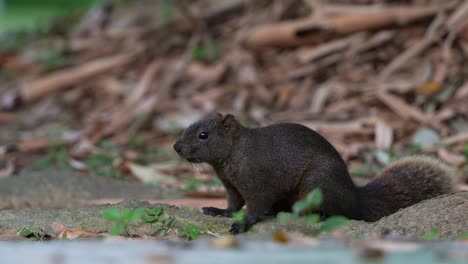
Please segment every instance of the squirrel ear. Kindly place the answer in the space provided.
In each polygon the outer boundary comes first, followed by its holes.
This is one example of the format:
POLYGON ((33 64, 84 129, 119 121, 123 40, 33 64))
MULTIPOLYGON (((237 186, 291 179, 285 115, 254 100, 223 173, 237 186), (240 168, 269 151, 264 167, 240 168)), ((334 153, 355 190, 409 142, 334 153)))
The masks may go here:
POLYGON ((220 122, 222 131, 227 134, 237 130, 238 126, 237 122, 235 118, 232 114, 228 114, 224 116, 220 122))
POLYGON ((213 114, 212 114, 207 118, 209 119, 217 121, 221 120, 223 117, 224 116, 220 113, 218 112, 213 114))

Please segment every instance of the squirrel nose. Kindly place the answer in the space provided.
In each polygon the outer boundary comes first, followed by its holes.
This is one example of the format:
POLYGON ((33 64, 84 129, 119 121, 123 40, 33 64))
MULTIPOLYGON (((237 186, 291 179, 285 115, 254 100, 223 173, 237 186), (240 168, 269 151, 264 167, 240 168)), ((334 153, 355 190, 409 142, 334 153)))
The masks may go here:
POLYGON ((174 150, 178 153, 181 151, 182 147, 182 143, 179 141, 177 141, 173 146, 174 150))

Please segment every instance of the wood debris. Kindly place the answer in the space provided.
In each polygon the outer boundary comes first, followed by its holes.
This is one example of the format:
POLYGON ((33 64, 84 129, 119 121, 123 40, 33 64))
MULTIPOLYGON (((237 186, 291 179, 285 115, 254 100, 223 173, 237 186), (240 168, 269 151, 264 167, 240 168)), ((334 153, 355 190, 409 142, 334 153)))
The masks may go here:
MULTIPOLYGON (((457 169, 459 175, 467 174, 468 136, 468 72, 465 64, 468 59, 468 5, 466 1, 422 0, 399 1, 398 5, 388 0, 326 0, 311 8, 309 1, 299 1, 291 5, 281 1, 228 1, 198 0, 182 5, 177 0, 169 17, 146 10, 157 10, 157 1, 140 5, 138 0, 128 6, 128 10, 120 10, 118 6, 101 6, 83 16, 78 29, 63 36, 52 36, 29 44, 26 49, 6 52, 0 51, 0 69, 16 72, 16 78, 0 77, 0 127, 0 145, 17 147, 5 157, 19 164, 28 164, 14 155, 45 155, 60 142, 68 163, 77 170, 92 171, 86 163, 87 158, 109 152, 115 159, 112 167, 136 180, 144 181, 155 177, 162 181, 181 182, 187 178, 187 171, 160 172, 147 164, 165 163, 171 158, 145 157, 150 146, 173 154, 171 146, 183 127, 197 119, 215 112, 234 113, 243 123, 255 126, 287 121, 305 124, 324 134, 337 148, 351 167, 376 164, 375 152, 400 156, 420 153, 438 156, 457 169), (412 143, 412 136, 423 128, 432 129, 441 139, 432 148, 422 149, 412 143), (66 64, 52 69, 30 55, 52 52, 63 54, 66 64), (47 124, 65 123, 67 127, 45 134, 47 124), (63 140, 63 135, 72 132, 74 140, 63 140), (110 142, 113 148, 102 147, 110 142), (98 21, 90 25, 87 19, 98 21)), ((204 196, 203 190, 193 190, 193 196, 204 196)))

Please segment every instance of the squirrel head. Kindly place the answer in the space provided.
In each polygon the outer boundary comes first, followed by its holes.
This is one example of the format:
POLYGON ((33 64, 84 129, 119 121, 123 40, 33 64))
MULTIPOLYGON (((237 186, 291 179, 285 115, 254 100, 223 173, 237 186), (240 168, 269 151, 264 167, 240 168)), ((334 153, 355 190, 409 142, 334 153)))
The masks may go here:
POLYGON ((187 128, 180 139, 173 146, 178 155, 190 162, 197 163, 206 162, 212 164, 218 163, 228 158, 231 153, 236 140, 240 134, 240 125, 232 114, 228 114, 224 116, 220 113, 216 113, 208 118, 198 121, 187 128))

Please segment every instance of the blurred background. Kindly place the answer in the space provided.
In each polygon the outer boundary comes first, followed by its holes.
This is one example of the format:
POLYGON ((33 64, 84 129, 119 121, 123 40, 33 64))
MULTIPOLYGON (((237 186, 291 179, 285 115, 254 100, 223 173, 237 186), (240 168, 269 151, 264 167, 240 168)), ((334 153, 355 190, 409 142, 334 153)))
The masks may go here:
POLYGON ((102 199, 119 198, 134 190, 131 195, 157 199, 182 197, 217 198, 224 196, 223 188, 208 166, 187 164, 175 155, 171 146, 184 129, 193 122, 215 112, 232 113, 246 126, 254 127, 279 122, 298 122, 316 130, 329 139, 345 159, 357 184, 368 182, 383 166, 401 157, 414 154, 425 154, 440 158, 452 168, 459 185, 464 188, 468 178, 468 6, 467 1, 423 0, 259 0, 158 0, 71 1, 63 0, 0 0, 0 168, 2 208, 29 206, 48 196, 46 206, 62 206, 67 199, 102 199), (152 187, 146 192, 133 187, 142 184, 152 187))

